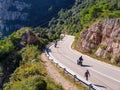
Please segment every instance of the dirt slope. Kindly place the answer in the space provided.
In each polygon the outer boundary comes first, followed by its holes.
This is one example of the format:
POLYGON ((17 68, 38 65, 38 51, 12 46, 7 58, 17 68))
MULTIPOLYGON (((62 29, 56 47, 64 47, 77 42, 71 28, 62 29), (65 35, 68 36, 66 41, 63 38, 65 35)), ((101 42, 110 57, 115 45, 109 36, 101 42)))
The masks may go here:
POLYGON ((57 72, 57 70, 54 66, 48 59, 45 54, 46 53, 42 53, 41 56, 41 58, 45 63, 48 75, 55 80, 56 83, 61 84, 64 89, 65 90, 79 90, 76 86, 64 78, 59 72, 58 70, 57 72))

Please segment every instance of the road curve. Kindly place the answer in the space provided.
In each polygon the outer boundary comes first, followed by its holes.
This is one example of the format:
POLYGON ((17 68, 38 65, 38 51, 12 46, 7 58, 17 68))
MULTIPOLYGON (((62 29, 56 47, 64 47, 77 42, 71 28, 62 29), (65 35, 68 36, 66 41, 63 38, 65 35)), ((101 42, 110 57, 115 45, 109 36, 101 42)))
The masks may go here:
POLYGON ((103 62, 101 62, 90 57, 86 55, 80 53, 75 50, 71 48, 72 42, 74 41, 74 37, 72 36, 66 35, 63 40, 58 42, 58 44, 56 48, 53 45, 51 48, 51 53, 54 58, 67 67, 76 73, 81 77, 85 79, 84 74, 86 70, 89 70, 90 74, 89 80, 88 81, 100 88, 102 90, 120 90, 120 68, 118 67, 113 66, 109 64, 107 64, 103 62), (83 62, 84 67, 83 65, 82 67, 76 64, 77 60, 82 54, 84 61, 83 62))

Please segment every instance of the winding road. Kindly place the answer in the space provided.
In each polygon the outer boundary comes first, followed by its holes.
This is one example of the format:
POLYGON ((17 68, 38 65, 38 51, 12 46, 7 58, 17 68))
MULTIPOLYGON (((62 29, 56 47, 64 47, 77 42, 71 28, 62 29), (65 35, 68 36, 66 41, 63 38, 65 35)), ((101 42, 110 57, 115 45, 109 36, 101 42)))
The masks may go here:
POLYGON ((53 46, 51 46, 51 53, 54 58, 67 67, 71 70, 78 74, 80 77, 85 79, 84 74, 86 70, 89 70, 90 74, 89 80, 88 81, 96 86, 102 90, 120 90, 120 68, 115 66, 113 66, 109 64, 107 64, 103 62, 96 60, 86 55, 80 53, 75 50, 71 48, 71 46, 74 40, 74 36, 66 35, 63 39, 63 40, 58 42, 58 44, 56 48, 53 46), (77 60, 82 54, 84 60, 83 62, 83 66, 81 68, 81 66, 76 64, 77 60))

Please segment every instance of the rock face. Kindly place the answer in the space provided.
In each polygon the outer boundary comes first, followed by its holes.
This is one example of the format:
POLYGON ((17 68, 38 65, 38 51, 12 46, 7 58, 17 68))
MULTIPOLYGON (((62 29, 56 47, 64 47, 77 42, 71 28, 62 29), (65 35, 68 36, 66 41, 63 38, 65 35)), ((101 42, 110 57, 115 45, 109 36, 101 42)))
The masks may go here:
POLYGON ((1 0, 0 3, 0 31, 3 35, 7 35, 12 32, 16 29, 18 29, 23 26, 25 26, 22 24, 27 22, 28 13, 24 11, 26 9, 27 10, 31 8, 31 5, 29 4, 25 4, 27 3, 19 1, 15 0, 17 1, 13 0, 1 0))
POLYGON ((26 44, 32 44, 38 41, 38 40, 34 33, 33 34, 30 30, 26 30, 23 35, 20 43, 24 46, 26 44))
POLYGON ((104 20, 100 21, 92 26, 88 28, 82 32, 80 34, 81 38, 79 38, 77 43, 76 48, 81 51, 84 52, 94 53, 96 56, 100 56, 100 57, 109 59, 112 62, 120 63, 120 20, 118 19, 106 19, 108 20, 104 20))
POLYGON ((2 34, 2 36, 6 36, 10 34, 14 31, 19 29, 20 28, 24 26, 36 27, 37 26, 47 26, 47 25, 52 18, 52 17, 56 17, 58 12, 61 8, 65 9, 69 6, 73 4, 74 4, 74 0, 71 0, 69 3, 69 0, 0 0, 0 39, 2 34))

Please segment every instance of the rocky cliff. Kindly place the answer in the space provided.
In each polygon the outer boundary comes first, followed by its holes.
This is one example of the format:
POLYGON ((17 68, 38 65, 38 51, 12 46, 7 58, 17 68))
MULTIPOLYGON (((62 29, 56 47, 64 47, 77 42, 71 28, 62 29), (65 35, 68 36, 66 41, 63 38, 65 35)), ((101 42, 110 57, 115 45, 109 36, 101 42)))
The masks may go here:
POLYGON ((0 0, 0 39, 2 36, 6 36, 10 34, 14 31, 24 26, 29 26, 33 27, 40 26, 47 26, 47 25, 52 18, 52 17, 56 17, 59 10, 62 8, 64 9, 72 7, 72 4, 74 4, 74 0, 69 0, 71 1, 67 0, 0 0))
POLYGON ((1 0, 0 3, 0 31, 3 35, 7 35, 17 29, 25 25, 22 23, 25 23, 27 21, 28 13, 23 10, 27 9, 27 10, 32 6, 29 4, 25 4, 27 3, 19 1, 15 0, 17 1, 13 0, 1 0))
POLYGON ((120 63, 120 20, 118 19, 105 19, 107 20, 102 20, 95 24, 87 28, 87 29, 80 33, 80 37, 77 43, 76 47, 79 51, 92 53, 96 55, 97 56, 102 57, 102 58, 111 60, 111 62, 118 63, 120 63))
POLYGON ((29 30, 26 30, 23 35, 21 40, 20 44, 24 46, 27 44, 33 44, 38 41, 38 40, 34 33, 29 30))

